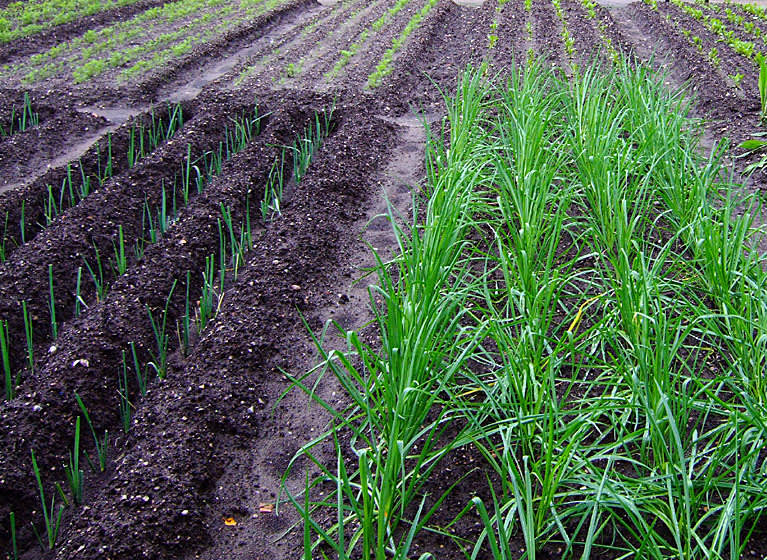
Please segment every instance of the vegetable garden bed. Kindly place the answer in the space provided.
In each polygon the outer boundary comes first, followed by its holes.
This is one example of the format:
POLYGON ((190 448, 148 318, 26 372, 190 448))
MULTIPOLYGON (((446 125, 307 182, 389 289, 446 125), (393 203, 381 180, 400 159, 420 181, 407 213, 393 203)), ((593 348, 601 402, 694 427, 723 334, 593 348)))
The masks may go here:
POLYGON ((309 0, 37 1, 0 4, 0 372, 0 556, 11 559, 430 558, 459 559, 622 558, 767 558, 767 302, 763 232, 767 161, 761 144, 767 123, 759 86, 764 14, 759 8, 648 1, 617 8, 583 0, 486 0, 473 7, 447 0, 313 1, 309 0))

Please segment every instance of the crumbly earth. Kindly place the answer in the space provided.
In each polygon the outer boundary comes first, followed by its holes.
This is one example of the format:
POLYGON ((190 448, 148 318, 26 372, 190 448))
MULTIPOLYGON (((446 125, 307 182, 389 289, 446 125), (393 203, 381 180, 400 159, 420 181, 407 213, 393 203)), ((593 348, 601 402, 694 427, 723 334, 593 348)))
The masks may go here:
MULTIPOLYGON (((0 115, 7 115, 28 91, 41 116, 39 126, 0 140, 0 216, 6 216, 6 262, 0 265, 0 318, 7 322, 12 367, 21 371, 27 359, 21 301, 25 301, 34 325, 35 370, 22 375, 15 400, 0 402, 0 438, 4 442, 0 473, 0 548, 10 556, 9 513, 15 512, 19 558, 104 559, 282 559, 302 557, 301 531, 289 505, 280 502, 280 480, 296 450, 325 428, 327 417, 291 386, 288 377, 310 370, 317 356, 307 326, 317 332, 332 318, 345 328, 362 328, 371 317, 363 269, 373 263, 363 240, 387 254, 397 247, 388 222, 378 216, 385 210, 384 196, 405 215, 423 178, 424 120, 439 128, 444 111, 442 93, 451 91, 462 68, 488 63, 488 73, 502 73, 534 52, 563 67, 609 56, 605 44, 666 69, 670 87, 686 86, 696 96, 695 114, 703 119, 708 147, 728 136, 734 145, 760 130, 756 69, 675 8, 659 4, 658 12, 641 3, 609 8, 599 6, 591 19, 579 1, 562 0, 575 51, 572 61, 564 49, 560 22, 549 0, 508 0, 498 12, 495 3, 439 1, 395 55, 391 72, 374 91, 367 88, 368 77, 421 4, 410 3, 363 42, 358 37, 395 2, 294 0, 125 84, 107 75, 77 86, 58 78, 0 89, 0 115), (145 228, 145 203, 158 204, 188 155, 215 150, 231 120, 256 105, 262 117, 260 134, 229 160, 201 194, 192 197, 166 235, 140 255, 129 254, 127 272, 118 277, 105 266, 106 296, 99 298, 83 264, 112 258, 120 231, 131 248, 145 228), (63 483, 78 410, 75 392, 86 405, 98 433, 110 431, 109 454, 104 474, 85 469, 84 505, 66 508, 55 550, 42 553, 30 525, 40 523, 40 502, 29 453, 34 450, 50 500, 54 482, 63 483), (183 354, 175 326, 183 313, 187 281, 192 302, 200 298, 206 257, 218 251, 221 206, 230 208, 236 224, 249 212, 255 242, 221 297, 219 314, 183 354), (320 112, 334 105, 332 131, 299 184, 288 181, 281 216, 262 224, 258 205, 275 158, 320 112), (150 361, 156 339, 146 310, 158 313, 167 305, 170 330, 168 372, 141 396, 134 377, 127 379, 133 417, 128 434, 122 431, 118 409, 122 363, 132 344, 140 362, 150 361), (91 173, 109 148, 115 157, 115 175, 82 201, 43 227, 49 185, 61 185, 69 169, 91 173), (133 123, 168 111, 169 100, 183 103, 186 124, 176 135, 130 169, 125 158, 133 123), (738 85, 703 55, 717 45, 722 68, 738 68, 745 75, 738 85), (704 43, 701 51, 673 29, 675 20, 695 30, 704 43), (54 341, 50 318, 49 266, 53 272, 58 336, 54 341), (78 270, 83 313, 75 317, 78 270), (357 42, 356 53, 337 68, 340 56, 357 42)), ((129 6, 85 18, 0 47, 0 64, 16 65, 55 45, 162 3, 144 0, 129 6)), ((442 527, 487 485, 480 458, 468 453, 434 474, 433 496, 466 473, 433 521, 442 527)), ((464 558, 456 542, 477 538, 479 521, 468 515, 451 528, 457 538, 424 531, 413 549, 447 558, 464 558)), ((767 536, 756 531, 748 555, 767 555, 767 536)), ((299 463, 285 483, 298 490, 309 466, 299 463)), ((325 379, 318 388, 324 398, 339 400, 337 387, 325 379)), ((757 173, 746 183, 749 190, 765 189, 765 179, 757 173)), ((95 457, 90 432, 83 430, 82 447, 95 457)), ((558 550, 545 548, 539 558, 558 558, 558 550)), ((734 171, 742 170, 753 158, 736 159, 734 171)), ((376 333, 367 328, 364 337, 374 345, 376 333)))

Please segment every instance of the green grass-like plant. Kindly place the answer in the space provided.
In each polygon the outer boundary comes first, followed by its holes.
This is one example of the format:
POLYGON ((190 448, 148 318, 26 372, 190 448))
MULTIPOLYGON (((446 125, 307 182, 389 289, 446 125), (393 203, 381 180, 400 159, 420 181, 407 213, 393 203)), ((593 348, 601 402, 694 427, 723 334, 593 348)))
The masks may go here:
POLYGON ((503 78, 487 77, 484 67, 464 73, 455 94, 446 98, 448 118, 443 135, 428 134, 426 186, 409 222, 390 211, 399 251, 389 262, 377 261, 378 285, 371 288, 371 305, 381 345, 369 348, 357 332, 338 329, 345 350, 328 350, 331 329, 315 334, 319 366, 292 381, 328 412, 332 426, 300 449, 290 468, 304 457, 322 474, 305 482, 300 493, 285 491, 303 520, 306 558, 330 551, 335 558, 409 558, 421 531, 444 536, 468 559, 536 558, 557 549, 560 557, 735 558, 745 553, 767 507, 766 473, 762 458, 767 441, 765 365, 767 361, 767 276, 757 247, 764 231, 754 225, 760 203, 730 182, 723 162, 727 142, 702 155, 699 123, 690 118, 691 101, 682 91, 668 91, 663 75, 625 58, 606 68, 595 63, 569 78, 534 58, 528 65, 511 67, 503 78), (452 485, 436 486, 434 475, 457 454, 472 457, 487 477, 487 488, 454 514, 453 524, 480 521, 478 532, 463 540, 432 524, 432 508, 439 508, 452 485), (321 399, 314 388, 328 373, 338 380, 348 400, 345 408, 321 399), (326 441, 337 456, 326 463, 315 450, 326 441))

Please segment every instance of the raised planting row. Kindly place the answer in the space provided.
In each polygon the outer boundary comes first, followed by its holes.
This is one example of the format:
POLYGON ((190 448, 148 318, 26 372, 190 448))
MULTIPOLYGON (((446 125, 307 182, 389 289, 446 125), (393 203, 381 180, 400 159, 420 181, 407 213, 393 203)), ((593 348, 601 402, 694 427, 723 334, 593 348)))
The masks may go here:
POLYGON ((428 200, 409 226, 395 229, 402 254, 378 268, 378 286, 370 292, 381 344, 368 345, 360 333, 346 331, 347 351, 325 350, 317 339, 321 360, 315 371, 331 373, 346 392, 348 407, 324 400, 298 375, 297 385, 334 416, 328 431, 310 440, 297 455, 319 465, 323 472, 285 495, 303 515, 307 557, 324 554, 340 558, 415 558, 434 534, 440 535, 440 554, 471 558, 559 557, 738 558, 750 548, 749 539, 762 534, 766 495, 767 389, 763 374, 767 335, 766 275, 753 244, 756 200, 738 196, 738 186, 728 183, 717 152, 702 156, 684 95, 666 90, 662 75, 624 60, 616 67, 588 67, 568 81, 534 61, 502 83, 489 82, 482 68, 465 74, 447 105, 449 122, 432 133, 428 151, 428 200), (322 461, 322 443, 334 446, 337 460, 322 461), (455 492, 466 498, 451 512, 443 506, 455 492))

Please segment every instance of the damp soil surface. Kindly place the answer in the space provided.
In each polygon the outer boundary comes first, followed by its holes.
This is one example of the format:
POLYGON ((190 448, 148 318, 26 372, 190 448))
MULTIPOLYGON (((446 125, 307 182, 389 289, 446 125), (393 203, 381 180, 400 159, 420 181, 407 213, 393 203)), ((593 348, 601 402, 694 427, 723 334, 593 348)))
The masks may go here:
MULTIPOLYGON (((327 427, 328 415, 292 387, 290 377, 309 371, 318 359, 312 336, 332 319, 345 329, 362 329, 364 340, 375 346, 366 270, 375 264, 365 244, 394 255, 397 241, 383 215, 389 203, 405 217, 424 180, 425 122, 439 129, 445 113, 443 95, 454 90, 459 73, 469 65, 502 74, 535 54, 568 72, 598 56, 607 65, 612 48, 666 70, 669 87, 689 90, 709 147, 728 137, 723 153, 738 174, 762 155, 745 156, 735 145, 761 131, 757 89, 758 69, 674 6, 616 2, 595 6, 594 16, 579 2, 562 0, 564 23, 549 0, 437 2, 432 6, 413 0, 396 13, 394 0, 272 1, 266 10, 193 46, 168 53, 162 41, 172 24, 151 25, 113 50, 138 49, 151 64, 127 80, 120 77, 120 67, 74 84, 72 64, 57 64, 55 47, 86 60, 89 34, 138 16, 162 3, 147 0, 40 32, 0 47, 3 82, 0 92, 0 124, 29 97, 40 124, 0 139, 0 225, 3 229, 0 271, 0 309, 14 378, 14 399, 0 401, 0 556, 30 559, 282 559, 303 557, 301 522, 280 490, 282 484, 297 492, 320 469, 303 463, 281 479, 296 451, 327 427), (40 546, 32 528, 42 531, 40 490, 32 468, 32 451, 39 467, 48 508, 64 503, 56 483, 71 502, 63 466, 69 463, 77 417, 83 417, 80 442, 84 480, 82 503, 64 507, 55 547, 40 546), (132 123, 170 111, 168 102, 182 102, 186 117, 180 129, 134 165, 128 165, 132 123), (317 122, 317 115, 328 115, 330 132, 299 182, 292 174, 292 154, 283 150, 317 122), (258 128, 197 192, 196 178, 220 145, 227 148, 238 117, 258 114, 258 128), (115 171, 78 204, 63 205, 62 185, 70 172, 99 173, 108 151, 115 171), (279 211, 262 220, 261 199, 282 161, 285 194, 279 211), (205 297, 212 298, 215 318, 184 331, 184 317, 205 297), (224 286, 205 272, 218 260, 223 238, 231 255, 224 286), (85 406, 101 444, 109 433, 103 467, 76 396, 85 406), (24 76, 50 49, 50 71, 32 81, 24 76), (252 243, 235 262, 231 248, 247 230, 252 243), (389 60, 379 88, 369 88, 369 76, 389 60), (721 64, 715 67, 704 53, 717 47, 721 64), (703 47, 692 44, 680 29, 700 35, 703 47), (736 68, 744 75, 735 85, 726 68, 736 68), (563 24, 574 39, 570 48, 563 41, 563 24), (188 197, 181 194, 184 179, 194 185, 188 197), (149 239, 161 218, 164 232, 149 239), (408 25, 418 13, 424 14, 409 32, 408 25)), ((434 522, 445 527, 477 494, 490 501, 481 457, 468 450, 430 480, 432 496, 453 486, 457 473, 467 474, 448 496, 434 522)), ((461 545, 479 537, 479 519, 473 511, 450 529, 459 536, 424 531, 413 548, 446 559, 465 558, 461 545)), ((342 404, 340 388, 325 378, 316 389, 327 401, 342 404)), ((767 553, 767 536, 756 532, 746 553, 761 558, 767 553)), ((767 178, 759 171, 748 178, 747 189, 760 193, 767 188, 767 178)), ((557 548, 544 548, 539 557, 558 558, 557 548)), ((522 554, 524 540, 516 535, 513 548, 522 554)))

